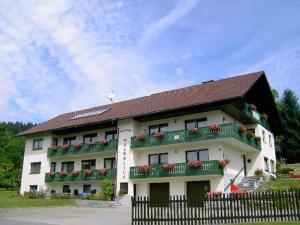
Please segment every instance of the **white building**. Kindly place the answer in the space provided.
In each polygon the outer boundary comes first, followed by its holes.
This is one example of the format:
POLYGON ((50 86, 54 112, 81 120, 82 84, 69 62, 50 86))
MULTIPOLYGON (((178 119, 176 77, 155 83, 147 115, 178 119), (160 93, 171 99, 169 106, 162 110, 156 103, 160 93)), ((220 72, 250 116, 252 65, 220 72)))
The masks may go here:
POLYGON ((94 189, 99 192, 101 181, 107 179, 115 181, 117 194, 121 188, 129 196, 137 195, 142 196, 159 197, 183 194, 190 196, 200 195, 209 191, 216 191, 227 192, 230 180, 234 178, 237 184, 245 176, 253 176, 256 170, 262 170, 267 174, 274 174, 276 161, 274 143, 274 134, 280 134, 281 128, 277 110, 264 72, 253 73, 216 81, 210 81, 194 86, 168 91, 130 100, 64 114, 56 117, 38 125, 20 134, 26 137, 26 143, 22 176, 21 193, 42 187, 55 192, 89 192, 94 189), (204 164, 199 168, 189 168, 189 160, 200 160, 204 164), (223 169, 220 165, 220 161, 227 159, 231 162, 223 169), (85 169, 92 169, 92 174, 87 176, 84 172, 85 169), (79 171, 79 176, 72 176, 72 171, 79 171))

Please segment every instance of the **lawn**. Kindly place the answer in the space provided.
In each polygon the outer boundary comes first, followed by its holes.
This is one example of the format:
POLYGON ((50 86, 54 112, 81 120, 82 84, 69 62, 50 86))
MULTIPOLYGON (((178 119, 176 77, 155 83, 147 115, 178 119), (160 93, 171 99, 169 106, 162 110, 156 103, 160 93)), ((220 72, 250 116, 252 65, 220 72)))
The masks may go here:
POLYGON ((17 190, 6 190, 0 189, 0 208, 24 207, 40 207, 61 206, 72 206, 73 204, 72 200, 58 199, 29 199, 21 196, 17 196, 17 190))
POLYGON ((295 170, 293 171, 300 173, 300 163, 295 163, 297 164, 284 164, 280 166, 283 168, 291 168, 295 170))
POLYGON ((285 190, 292 189, 290 190, 300 189, 300 179, 294 178, 290 178, 286 177, 284 178, 280 178, 273 180, 272 180, 268 182, 263 184, 260 188, 262 190, 275 190, 273 191, 280 190, 285 190))

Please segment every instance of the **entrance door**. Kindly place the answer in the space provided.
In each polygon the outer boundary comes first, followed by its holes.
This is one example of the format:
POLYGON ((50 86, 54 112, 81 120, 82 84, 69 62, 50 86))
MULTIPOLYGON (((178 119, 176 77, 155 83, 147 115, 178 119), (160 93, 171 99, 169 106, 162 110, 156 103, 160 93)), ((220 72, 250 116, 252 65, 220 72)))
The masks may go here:
MULTIPOLYGON (((210 191, 210 181, 190 181, 192 182, 187 182, 187 199, 196 200, 200 200, 203 198, 206 193, 210 191)), ((193 202, 193 205, 199 205, 199 204, 202 205, 202 203, 201 201, 197 204, 198 201, 197 202, 193 202)), ((188 205, 192 206, 191 204, 188 205)))
POLYGON ((169 183, 151 183, 150 186, 150 198, 156 200, 154 199, 164 200, 168 200, 169 198, 169 183))

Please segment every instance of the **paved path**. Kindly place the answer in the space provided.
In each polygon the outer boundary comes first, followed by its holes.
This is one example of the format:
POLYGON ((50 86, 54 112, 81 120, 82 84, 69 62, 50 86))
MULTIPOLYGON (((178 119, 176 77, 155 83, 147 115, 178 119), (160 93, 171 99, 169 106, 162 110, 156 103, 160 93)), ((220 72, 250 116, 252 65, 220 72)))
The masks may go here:
POLYGON ((131 225, 131 213, 130 208, 89 208, 67 207, 53 207, 49 208, 22 208, 0 209, 0 225, 131 225))

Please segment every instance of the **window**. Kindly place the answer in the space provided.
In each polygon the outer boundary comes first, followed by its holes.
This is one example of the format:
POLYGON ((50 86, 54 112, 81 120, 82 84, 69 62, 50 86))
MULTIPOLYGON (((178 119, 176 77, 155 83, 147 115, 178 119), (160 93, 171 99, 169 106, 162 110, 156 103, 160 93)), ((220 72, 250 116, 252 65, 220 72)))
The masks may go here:
POLYGON ((207 126, 207 118, 199 118, 201 119, 186 120, 185 123, 185 129, 198 128, 207 126))
POLYGON ((87 185, 83 185, 83 192, 86 193, 90 193, 91 191, 91 185, 89 184, 85 184, 87 185))
POLYGON ((116 162, 115 158, 105 158, 104 161, 104 168, 109 169, 115 168, 116 164, 115 166, 116 162))
POLYGON ((41 162, 33 162, 35 163, 31 163, 31 167, 30 174, 39 174, 40 172, 41 166, 41 162))
POLYGON ((97 133, 93 133, 93 134, 84 135, 83 138, 83 142, 84 144, 88 143, 87 144, 91 143, 95 143, 97 140, 97 133))
POLYGON ((70 186, 68 185, 63 185, 63 193, 69 193, 67 194, 71 193, 70 186))
POLYGON ((96 160, 94 159, 90 160, 82 160, 82 170, 84 169, 88 169, 95 170, 96 168, 96 160))
POLYGON ((126 194, 128 193, 128 183, 126 182, 121 182, 120 185, 120 190, 123 190, 125 195, 126 194))
POLYGON ((58 147, 58 138, 53 138, 52 141, 52 146, 54 147, 58 147))
POLYGON ((273 160, 270 160, 270 170, 273 174, 275 171, 275 165, 273 160))
POLYGON ((267 171, 269 171, 269 167, 268 158, 264 157, 264 163, 265 171, 269 172, 267 171))
POLYGON ((269 134, 269 146, 272 147, 273 146, 272 141, 272 136, 273 135, 269 134))
POLYGON ((43 139, 35 139, 37 140, 33 140, 33 150, 41 150, 43 147, 43 139))
POLYGON ((67 137, 69 138, 64 138, 63 140, 63 144, 71 145, 76 144, 76 137, 67 137))
POLYGON ((62 162, 62 164, 61 171, 64 172, 72 172, 74 169, 74 161, 69 161, 71 162, 62 162))
POLYGON ((30 185, 30 191, 37 191, 38 187, 37 185, 30 185))
POLYGON ((105 132, 105 139, 109 141, 112 140, 116 140, 118 138, 117 131, 118 130, 113 130, 115 131, 109 131, 105 132))
POLYGON ((161 125, 157 125, 149 126, 149 134, 154 134, 160 132, 167 132, 168 130, 168 124, 159 124, 161 125))
POLYGON ((262 130, 263 142, 266 143, 265 130, 262 130))
POLYGON ((168 153, 161 153, 159 154, 153 154, 149 155, 149 165, 160 165, 168 163, 168 153))
POLYGON ((52 173, 56 172, 56 162, 51 162, 50 168, 50 172, 54 172, 52 173))
POLYGON ((201 149, 199 150, 194 150, 186 151, 186 162, 188 162, 192 160, 198 160, 205 161, 209 161, 209 150, 207 149, 201 149))

